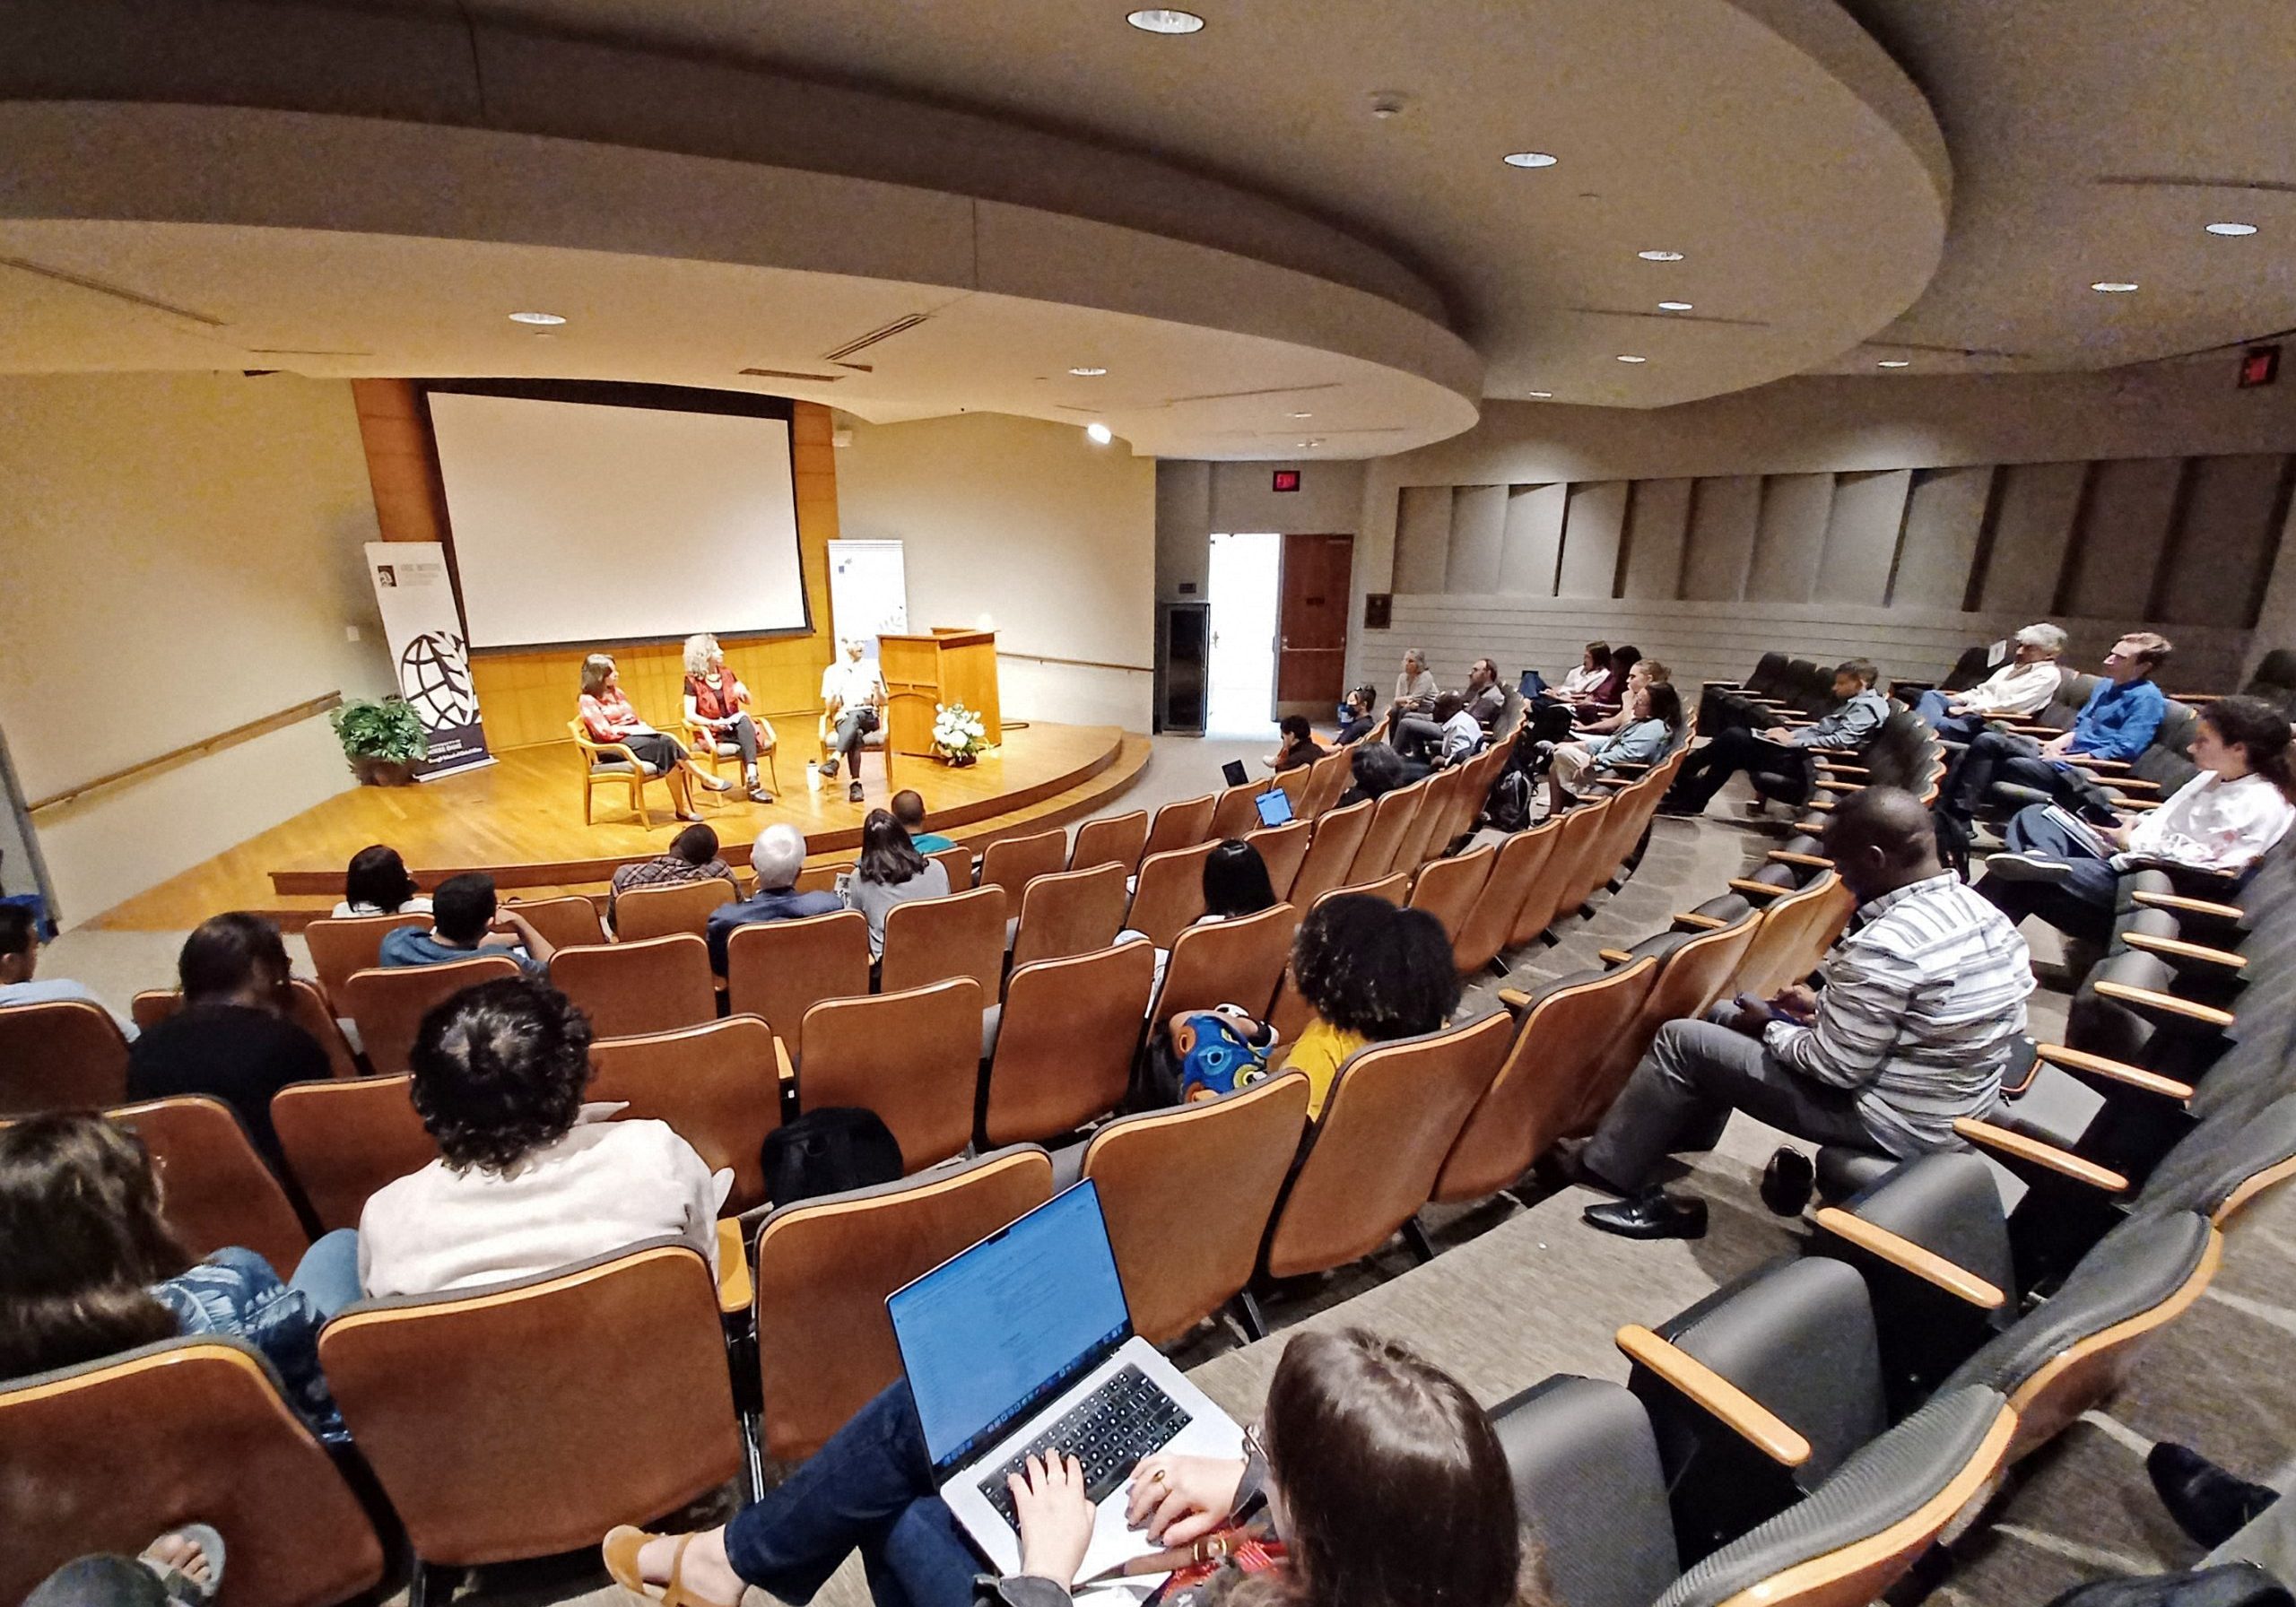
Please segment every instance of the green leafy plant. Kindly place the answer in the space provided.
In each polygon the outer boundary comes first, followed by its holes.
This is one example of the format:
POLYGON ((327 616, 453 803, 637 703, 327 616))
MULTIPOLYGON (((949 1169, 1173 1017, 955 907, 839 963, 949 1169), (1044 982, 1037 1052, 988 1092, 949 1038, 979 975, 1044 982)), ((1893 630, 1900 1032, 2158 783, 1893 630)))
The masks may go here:
POLYGON ((402 698, 394 697, 384 699, 353 699, 330 713, 330 723, 349 758, 355 761, 361 758, 410 763, 425 756, 428 746, 427 732, 416 710, 402 698))

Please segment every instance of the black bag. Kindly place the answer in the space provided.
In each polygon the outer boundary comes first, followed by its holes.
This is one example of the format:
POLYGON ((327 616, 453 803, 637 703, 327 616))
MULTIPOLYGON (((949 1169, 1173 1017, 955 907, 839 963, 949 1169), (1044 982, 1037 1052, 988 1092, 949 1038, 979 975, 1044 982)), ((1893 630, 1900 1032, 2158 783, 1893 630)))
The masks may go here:
POLYGON ((2291 1607, 2291 1594, 2269 1572, 2253 1562, 2243 1561, 2201 1568, 2147 1576, 2102 1579, 2072 1588, 2054 1599, 2048 1607, 2291 1607))
POLYGON ((1530 777, 1522 770, 1509 766, 1492 785, 1483 812, 1483 821, 1495 830, 1509 833, 1523 830, 1530 825, 1534 795, 1530 777))
POLYGON ((903 1160, 897 1142, 877 1114, 862 1108, 826 1108, 807 1113, 769 1134, 761 1150, 761 1162, 770 1200, 778 1206, 801 1200, 899 1180, 903 1175, 903 1160))

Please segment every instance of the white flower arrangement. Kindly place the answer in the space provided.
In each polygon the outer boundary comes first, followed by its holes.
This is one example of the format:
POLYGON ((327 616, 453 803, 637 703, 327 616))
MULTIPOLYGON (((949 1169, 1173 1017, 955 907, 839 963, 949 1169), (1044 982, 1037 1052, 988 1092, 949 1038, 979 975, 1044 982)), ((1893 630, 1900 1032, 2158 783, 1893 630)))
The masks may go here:
POLYGON ((986 728, 981 717, 961 703, 936 704, 933 734, 934 752, 951 761, 968 761, 994 750, 986 739, 986 728))

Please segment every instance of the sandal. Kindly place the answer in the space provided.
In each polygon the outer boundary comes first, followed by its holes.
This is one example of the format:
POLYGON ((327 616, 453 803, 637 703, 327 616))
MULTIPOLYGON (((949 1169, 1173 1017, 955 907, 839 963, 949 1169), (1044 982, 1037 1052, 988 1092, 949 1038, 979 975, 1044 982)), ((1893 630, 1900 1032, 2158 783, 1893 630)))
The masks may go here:
POLYGON ((726 1604, 711 1603, 685 1590, 681 1578, 685 1551, 696 1536, 691 1533, 678 1536, 668 1581, 659 1587, 645 1583, 639 1559, 643 1546, 658 1537, 631 1525, 617 1525, 604 1538, 601 1551, 607 1571, 615 1583, 633 1594, 664 1603, 665 1607, 739 1607, 739 1603, 726 1604))
POLYGON ((771 795, 761 786, 752 786, 748 789, 748 797, 750 801, 759 804, 770 804, 773 800, 771 795))
POLYGON ((169 1599, 187 1607, 202 1607, 216 1598, 225 1569, 225 1544, 219 1532, 210 1524, 187 1524, 173 1528, 159 1538, 178 1535, 197 1548, 209 1563, 209 1577, 205 1581, 196 1580, 178 1567, 162 1565, 148 1554, 150 1548, 137 1559, 155 1574, 169 1599))

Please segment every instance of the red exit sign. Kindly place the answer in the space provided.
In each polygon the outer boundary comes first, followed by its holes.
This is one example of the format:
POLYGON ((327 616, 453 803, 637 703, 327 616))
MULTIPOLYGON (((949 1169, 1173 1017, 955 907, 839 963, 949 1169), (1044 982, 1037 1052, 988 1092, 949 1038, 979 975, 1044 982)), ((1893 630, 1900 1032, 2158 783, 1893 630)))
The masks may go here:
POLYGON ((2272 385, 2276 379, 2281 353, 2279 344, 2248 347, 2242 354, 2238 380, 2238 388, 2248 388, 2272 385))
POLYGON ((1301 487, 1301 472, 1297 469, 1277 469, 1273 472, 1272 490, 1275 492, 1297 492, 1301 487))

